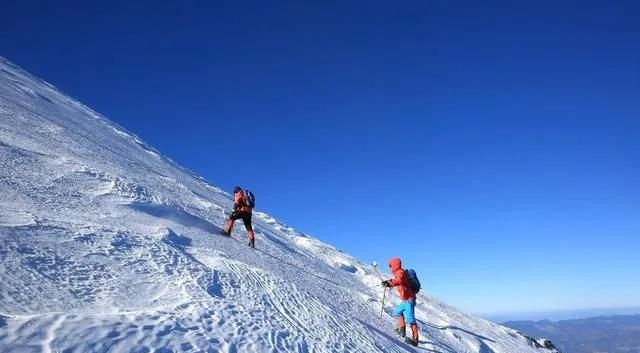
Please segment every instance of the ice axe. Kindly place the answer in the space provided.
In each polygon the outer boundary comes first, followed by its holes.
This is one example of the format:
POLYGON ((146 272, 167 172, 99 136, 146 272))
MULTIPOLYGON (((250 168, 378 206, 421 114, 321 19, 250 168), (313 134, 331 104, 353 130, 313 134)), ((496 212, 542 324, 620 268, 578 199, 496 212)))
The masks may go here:
MULTIPOLYGON (((387 289, 386 286, 383 290, 383 295, 381 305, 380 319, 381 318, 384 311, 384 304, 386 296, 387 289)), ((372 264, 373 267, 375 271, 378 275, 381 281, 384 281, 381 276, 377 269, 377 265, 378 265, 376 261, 375 260, 372 264)))

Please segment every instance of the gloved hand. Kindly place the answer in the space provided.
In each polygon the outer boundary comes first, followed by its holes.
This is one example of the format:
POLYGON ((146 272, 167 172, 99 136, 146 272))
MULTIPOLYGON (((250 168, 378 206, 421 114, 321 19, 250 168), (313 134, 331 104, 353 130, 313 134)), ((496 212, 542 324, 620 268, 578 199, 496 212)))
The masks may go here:
POLYGON ((381 282, 381 286, 387 288, 387 287, 391 287, 392 285, 391 286, 391 282, 390 280, 386 280, 381 282))

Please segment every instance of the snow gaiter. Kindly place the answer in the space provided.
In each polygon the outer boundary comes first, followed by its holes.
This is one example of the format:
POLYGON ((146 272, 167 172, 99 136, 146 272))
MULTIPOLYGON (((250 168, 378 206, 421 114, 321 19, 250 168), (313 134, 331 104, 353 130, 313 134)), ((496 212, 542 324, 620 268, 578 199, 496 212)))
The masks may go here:
POLYGON ((405 321, 404 316, 400 316, 397 318, 397 322, 398 326, 396 329, 396 331, 400 337, 404 338, 406 335, 406 325, 405 321))
POLYGON ((417 344, 419 339, 419 332, 417 324, 412 324, 411 327, 412 333, 412 337, 413 341, 417 344))

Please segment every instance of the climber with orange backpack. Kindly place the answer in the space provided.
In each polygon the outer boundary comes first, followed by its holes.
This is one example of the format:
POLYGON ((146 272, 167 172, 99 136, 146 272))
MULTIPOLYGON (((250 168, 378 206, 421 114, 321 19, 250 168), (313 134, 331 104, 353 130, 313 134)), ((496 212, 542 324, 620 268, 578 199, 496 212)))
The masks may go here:
POLYGON ((242 219, 249 236, 249 246, 253 248, 255 247, 255 235, 253 230, 251 221, 252 215, 252 210, 255 206, 255 198, 252 192, 248 190, 243 190, 241 187, 237 186, 233 189, 234 195, 234 203, 233 210, 228 219, 225 229, 220 232, 227 236, 231 236, 231 234, 235 220, 242 219))
POLYGON ((417 322, 415 316, 416 294, 420 289, 420 283, 414 270, 406 270, 402 268, 402 263, 400 258, 395 257, 389 260, 389 267, 394 275, 393 279, 382 281, 382 286, 386 288, 395 286, 402 301, 394 311, 394 315, 397 319, 398 326, 396 332, 408 343, 414 346, 418 346, 419 332, 417 322), (412 338, 406 338, 406 324, 410 325, 412 332, 412 338))

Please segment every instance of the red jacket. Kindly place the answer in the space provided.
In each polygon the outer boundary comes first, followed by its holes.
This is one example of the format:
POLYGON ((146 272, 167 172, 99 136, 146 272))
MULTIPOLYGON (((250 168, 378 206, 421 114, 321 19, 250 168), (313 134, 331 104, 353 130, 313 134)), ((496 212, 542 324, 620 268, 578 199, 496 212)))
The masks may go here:
POLYGON ((395 257, 389 261, 389 265, 394 276, 390 284, 396 288, 400 297, 403 301, 416 300, 416 295, 411 286, 409 279, 404 270, 400 259, 395 257))
POLYGON ((248 207, 245 202, 245 195, 243 191, 238 191, 240 192, 235 193, 234 206, 234 210, 240 212, 247 212, 251 213, 252 212, 252 208, 248 207))

